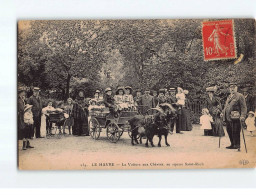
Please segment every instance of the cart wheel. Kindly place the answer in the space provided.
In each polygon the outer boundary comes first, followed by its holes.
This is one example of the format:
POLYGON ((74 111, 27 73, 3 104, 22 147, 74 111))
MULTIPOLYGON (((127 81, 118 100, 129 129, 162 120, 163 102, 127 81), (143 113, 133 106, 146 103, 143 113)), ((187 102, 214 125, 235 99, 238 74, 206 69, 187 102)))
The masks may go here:
POLYGON ((108 138, 112 143, 116 143, 120 138, 120 134, 118 125, 115 123, 109 123, 106 128, 107 128, 107 136, 108 138))
POLYGON ((101 129, 99 123, 97 119, 93 118, 91 118, 89 122, 89 130, 90 136, 94 139, 98 139, 100 136, 101 129))

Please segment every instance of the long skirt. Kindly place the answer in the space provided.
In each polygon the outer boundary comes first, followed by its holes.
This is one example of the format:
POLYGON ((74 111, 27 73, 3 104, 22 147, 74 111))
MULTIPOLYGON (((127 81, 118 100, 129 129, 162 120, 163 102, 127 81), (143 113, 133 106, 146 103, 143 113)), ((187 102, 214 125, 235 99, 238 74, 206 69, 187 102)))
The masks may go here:
POLYGON ((214 121, 214 126, 213 124, 214 130, 214 134, 215 136, 219 136, 220 137, 225 136, 224 127, 223 129, 223 124, 222 120, 218 117, 216 117, 214 121))
POLYGON ((191 119, 190 110, 186 108, 183 108, 180 110, 179 111, 177 119, 176 129, 179 131, 191 131, 192 129, 192 124, 191 119))

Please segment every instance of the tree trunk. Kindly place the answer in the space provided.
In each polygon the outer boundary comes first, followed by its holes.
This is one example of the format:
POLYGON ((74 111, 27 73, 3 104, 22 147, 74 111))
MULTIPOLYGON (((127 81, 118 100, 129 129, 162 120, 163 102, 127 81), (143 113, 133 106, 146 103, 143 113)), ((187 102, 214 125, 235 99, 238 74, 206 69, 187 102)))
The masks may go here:
POLYGON ((66 82, 67 80, 66 85, 66 91, 64 99, 65 102, 69 97, 69 92, 70 84, 71 76, 69 73, 67 78, 66 82))

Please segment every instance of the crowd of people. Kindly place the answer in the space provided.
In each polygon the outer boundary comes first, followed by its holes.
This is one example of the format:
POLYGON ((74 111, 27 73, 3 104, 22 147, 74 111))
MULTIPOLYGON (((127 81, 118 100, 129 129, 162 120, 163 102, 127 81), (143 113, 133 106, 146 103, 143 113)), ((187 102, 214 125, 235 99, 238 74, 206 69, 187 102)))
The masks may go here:
MULTIPOLYGON (((192 131, 192 126, 189 100, 187 98, 188 91, 179 87, 166 89, 159 89, 158 91, 147 89, 143 91, 139 89, 133 91, 132 87, 128 86, 124 87, 119 86, 114 93, 110 86, 103 91, 96 90, 93 98, 87 103, 84 89, 79 89, 74 100, 69 97, 65 103, 61 102, 53 107, 53 101, 48 101, 47 105, 43 107, 40 95, 40 90, 37 86, 33 88, 33 93, 30 97, 26 98, 26 91, 23 87, 18 88, 18 138, 23 141, 23 150, 34 147, 29 143, 33 137, 42 138, 48 134, 52 134, 51 130, 53 125, 49 119, 50 114, 54 112, 62 113, 65 120, 65 124, 59 124, 59 126, 64 125, 63 130, 64 135, 67 126, 68 133, 77 136, 89 136, 88 121, 91 112, 108 110, 113 117, 117 117, 121 111, 136 111, 143 115, 147 114, 148 110, 158 107, 165 103, 172 105, 176 111, 176 116, 169 125, 172 134, 176 125, 176 133, 182 134, 182 131, 192 131)), ((247 129, 252 135, 255 130, 255 102, 248 93, 248 90, 243 90, 243 94, 237 92, 237 85, 231 82, 230 87, 230 94, 227 99, 226 104, 222 106, 219 98, 215 96, 216 87, 207 87, 206 91, 208 95, 203 106, 202 113, 200 120, 201 127, 204 131, 204 136, 224 136, 223 120, 226 123, 227 131, 231 144, 228 149, 240 149, 240 139, 241 123, 246 123, 247 129), (246 121, 247 110, 249 111, 246 121)))

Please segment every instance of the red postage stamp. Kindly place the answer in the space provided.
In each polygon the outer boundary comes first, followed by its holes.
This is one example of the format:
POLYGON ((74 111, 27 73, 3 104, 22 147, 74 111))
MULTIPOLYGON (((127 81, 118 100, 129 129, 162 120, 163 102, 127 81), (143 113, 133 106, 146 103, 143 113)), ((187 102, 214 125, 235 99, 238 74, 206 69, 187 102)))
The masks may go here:
POLYGON ((236 47, 235 42, 234 31, 233 20, 223 20, 219 21, 211 21, 203 22, 202 25, 202 36, 203 40, 204 56, 204 60, 206 61, 210 60, 229 59, 236 58, 236 47))

